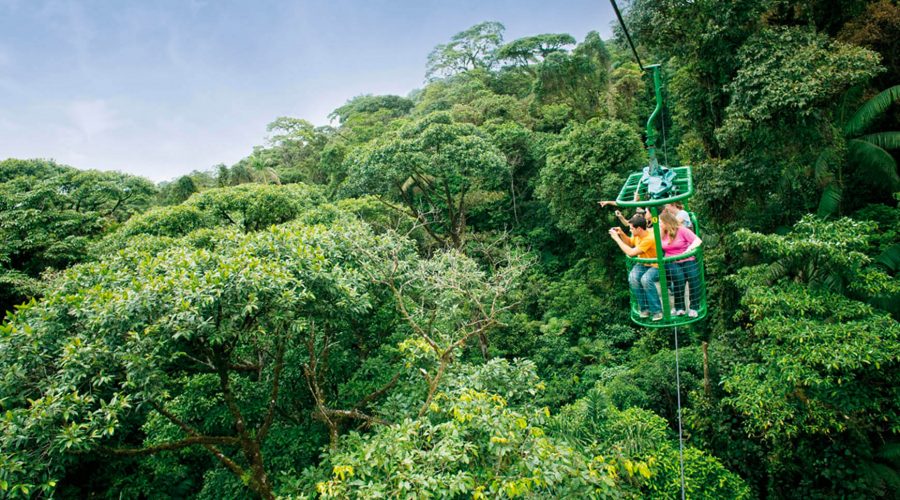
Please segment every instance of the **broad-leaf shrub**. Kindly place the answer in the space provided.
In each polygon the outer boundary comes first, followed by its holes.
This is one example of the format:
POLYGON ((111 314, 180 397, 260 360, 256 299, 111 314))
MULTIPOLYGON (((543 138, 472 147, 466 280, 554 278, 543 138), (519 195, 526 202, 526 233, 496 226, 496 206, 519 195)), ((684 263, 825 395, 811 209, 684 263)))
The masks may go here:
POLYGON ((233 225, 244 231, 256 231, 274 224, 280 224, 294 219, 306 209, 325 202, 324 194, 320 188, 303 184, 278 185, 258 184, 243 184, 236 186, 211 189, 194 195, 185 203, 189 206, 194 206, 210 214, 221 225, 233 225))
POLYGON ((541 170, 537 193, 548 205, 560 228, 582 240, 588 240, 599 237, 609 228, 598 220, 601 211, 597 203, 601 200, 615 198, 622 183, 629 173, 638 171, 644 166, 645 156, 639 137, 635 131, 622 122, 593 119, 582 125, 578 124, 571 127, 562 140, 552 146, 548 152, 546 166, 541 170))
POLYGON ((260 495, 270 496, 273 485, 266 472, 266 458, 259 451, 270 428, 275 435, 293 420, 276 414, 271 403, 299 409, 309 404, 299 366, 307 355, 306 339, 313 331, 341 331, 370 308, 369 280, 358 270, 368 256, 377 255, 387 240, 373 236, 363 224, 355 223, 330 227, 289 225, 249 234, 231 230, 219 230, 212 250, 176 242, 154 252, 133 245, 98 262, 77 266, 64 273, 45 298, 21 308, 0 330, 0 405, 5 414, 0 422, 0 478, 7 491, 25 496, 39 488, 49 493, 71 465, 100 453, 116 456, 194 439, 220 446, 222 456, 232 455, 239 465, 228 467, 260 495), (122 425, 143 420, 142 433, 121 435, 122 425), (366 255, 354 251, 360 243, 370 249, 366 255))

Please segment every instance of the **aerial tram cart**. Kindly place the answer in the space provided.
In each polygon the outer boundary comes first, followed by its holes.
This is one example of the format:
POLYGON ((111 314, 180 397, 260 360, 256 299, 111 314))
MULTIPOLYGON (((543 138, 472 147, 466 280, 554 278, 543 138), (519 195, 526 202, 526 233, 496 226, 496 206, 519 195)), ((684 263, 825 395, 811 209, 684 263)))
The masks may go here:
MULTIPOLYGON (((662 109, 660 64, 643 67, 615 0, 610 1, 636 60, 641 69, 650 73, 654 87, 656 106, 648 120, 646 128, 646 139, 649 164, 640 171, 630 174, 619 192, 615 201, 618 207, 645 208, 649 213, 655 242, 656 258, 643 258, 626 256, 626 268, 629 273, 635 265, 657 265, 659 273, 658 290, 663 318, 654 318, 641 312, 640 298, 635 287, 631 287, 630 316, 633 323, 650 328, 673 328, 674 335, 675 371, 678 412, 679 457, 682 500, 686 498, 680 381, 680 367, 678 339, 678 327, 699 321, 705 318, 708 312, 704 271, 703 246, 697 246, 691 250, 672 257, 665 257, 662 245, 659 214, 670 203, 681 202, 685 210, 689 210, 689 200, 695 191, 690 166, 672 168, 659 164, 656 148, 657 135, 654 124, 662 109), (666 264, 692 262, 691 269, 695 273, 692 280, 673 280, 669 270, 673 269, 678 272, 679 267, 666 264), (676 306, 681 306, 694 314, 680 314, 676 306), (674 281, 680 281, 684 286, 668 287, 674 281), (690 290, 692 282, 696 289, 690 290)), ((692 212, 687 212, 695 234, 700 235, 700 229, 696 217, 692 212)), ((665 127, 662 121, 664 151, 665 154, 665 127)))
MULTIPOLYGON (((667 204, 681 202, 687 211, 694 191, 691 166, 671 168, 660 164, 656 152, 657 134, 653 123, 662 110, 660 64, 641 67, 652 76, 656 100, 656 106, 647 123, 646 132, 649 163, 642 171, 631 173, 617 195, 616 202, 618 207, 645 208, 649 214, 648 223, 652 224, 657 257, 653 259, 626 256, 626 268, 629 272, 635 264, 647 265, 656 264, 659 270, 659 284, 658 291, 661 301, 663 319, 656 320, 640 314, 639 298, 633 289, 631 295, 631 320, 639 325, 652 328, 662 328, 680 326, 700 321, 707 316, 706 288, 704 272, 703 247, 699 246, 688 252, 673 257, 664 257, 659 219, 659 215, 667 204), (699 290, 690 290, 690 284, 672 288, 671 263, 689 261, 696 278, 691 281, 699 290), (674 314, 676 304, 685 304, 685 310, 693 311, 697 314, 674 314)), ((700 231, 696 217, 688 211, 694 232, 699 235, 700 231)))
MULTIPOLYGON (((689 210, 689 201, 694 191, 691 166, 671 168, 659 164, 656 145, 657 135, 654 122, 661 112, 663 103, 661 87, 660 64, 643 66, 632 41, 615 0, 610 1, 638 65, 652 77, 656 106, 649 118, 646 127, 646 141, 649 161, 642 171, 630 174, 617 196, 616 205, 620 207, 643 208, 649 212, 649 219, 655 239, 656 259, 625 256, 627 273, 636 265, 655 265, 659 272, 658 294, 660 299, 662 318, 654 318, 641 311, 639 292, 631 287, 630 314, 631 320, 638 325, 653 328, 662 328, 682 326, 702 320, 707 316, 706 288, 704 271, 702 246, 672 257, 665 257, 662 245, 659 216, 669 203, 681 202, 685 210, 689 210), (689 262, 690 281, 696 289, 690 290, 691 285, 684 280, 672 280, 672 273, 680 269, 671 264, 689 262), (680 282, 681 286, 670 287, 674 281, 680 282)), ((693 230, 699 237, 700 232, 696 217, 692 212, 688 212, 693 230)), ((663 121, 663 139, 665 147, 665 129, 663 121)), ((675 331, 677 343, 677 327, 675 331)))

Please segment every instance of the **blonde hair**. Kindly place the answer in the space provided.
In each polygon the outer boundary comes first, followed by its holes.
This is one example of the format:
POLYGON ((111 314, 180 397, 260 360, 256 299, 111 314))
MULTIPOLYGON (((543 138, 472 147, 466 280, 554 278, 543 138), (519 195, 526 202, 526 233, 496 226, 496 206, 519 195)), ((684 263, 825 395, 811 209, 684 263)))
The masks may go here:
POLYGON ((669 240, 674 240, 681 223, 676 217, 668 212, 666 211, 661 213, 659 217, 664 226, 661 228, 669 240))

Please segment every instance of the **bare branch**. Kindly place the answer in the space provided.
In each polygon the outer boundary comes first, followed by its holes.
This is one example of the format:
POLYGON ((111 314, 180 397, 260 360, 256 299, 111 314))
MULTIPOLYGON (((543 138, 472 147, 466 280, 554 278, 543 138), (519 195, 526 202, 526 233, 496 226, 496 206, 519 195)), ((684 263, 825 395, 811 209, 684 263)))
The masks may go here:
MULTIPOLYGON (((401 211, 421 222, 423 229, 437 242, 447 248, 447 240, 437 235, 430 226, 431 225, 422 212, 416 208, 415 204, 407 192, 403 190, 401 185, 398 184, 394 187, 397 187, 404 201, 408 208, 409 212, 401 211)), ((384 196, 379 196, 379 201, 393 208, 395 206, 384 200, 384 196)))
MULTIPOLYGON (((242 478, 245 474, 245 470, 222 452, 213 444, 199 443, 219 460, 224 465, 236 475, 242 478)), ((164 416, 180 428, 187 434, 192 437, 197 437, 201 436, 198 432, 159 404, 151 401, 150 404, 155 410, 164 416)))
POLYGON ((257 443, 262 443, 266 436, 273 422, 279 390, 280 377, 284 363, 284 355, 286 343, 285 339, 280 339, 276 348, 276 355, 275 364, 273 370, 273 379, 271 392, 266 416, 262 425, 257 434, 257 443))
POLYGON ((339 410, 324 408, 324 414, 331 418, 344 419, 353 419, 365 421, 370 425, 374 424, 383 425, 391 425, 390 422, 384 420, 377 417, 370 416, 363 413, 358 410, 339 410))
POLYGON ((239 445, 239 439, 232 436, 192 436, 179 441, 169 442, 143 448, 104 448, 100 451, 113 455, 124 456, 143 456, 155 454, 164 451, 172 451, 198 445, 239 445))
POLYGON ((235 371, 242 372, 240 371, 249 372, 259 372, 261 368, 261 364, 242 363, 240 364, 229 364, 227 368, 231 371, 235 371))
POLYGON ((421 417, 425 415, 433 399, 445 370, 450 361, 449 356, 442 356, 439 363, 438 370, 434 377, 430 379, 429 390, 426 399, 420 409, 418 416, 421 417))
POLYGON ((150 404, 154 409, 180 428, 187 434, 190 436, 198 436, 200 435, 195 429, 184 422, 172 413, 157 403, 151 401, 150 404))
POLYGON ((397 372, 387 384, 360 399, 357 403, 352 406, 355 410, 363 407, 370 402, 382 396, 395 386, 398 382, 402 372, 397 372))
POLYGON ((324 396, 318 382, 319 372, 319 356, 315 348, 315 323, 311 322, 306 342, 309 359, 308 363, 303 366, 303 370, 307 385, 313 397, 317 413, 325 423, 329 430, 330 442, 332 448, 337 448, 338 432, 337 425, 329 416, 325 405, 324 396))

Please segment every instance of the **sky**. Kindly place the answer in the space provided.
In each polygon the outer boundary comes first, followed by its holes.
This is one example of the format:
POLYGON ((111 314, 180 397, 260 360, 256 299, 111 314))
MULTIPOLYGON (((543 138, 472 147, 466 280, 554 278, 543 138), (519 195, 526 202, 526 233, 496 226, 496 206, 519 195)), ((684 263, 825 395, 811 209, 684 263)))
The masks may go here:
POLYGON ((434 47, 480 21, 499 21, 505 25, 505 41, 542 33, 570 33, 580 42, 591 29, 609 39, 614 13, 605 0, 553 2, 530 0, 332 0, 310 1, 154 0, 132 1, 0 0, 0 158, 46 158, 81 169, 119 170, 162 181, 219 164, 232 165, 266 142, 266 125, 282 115, 306 119, 317 125, 328 124, 328 114, 354 96, 365 94, 402 94, 423 86, 427 55, 434 47))

